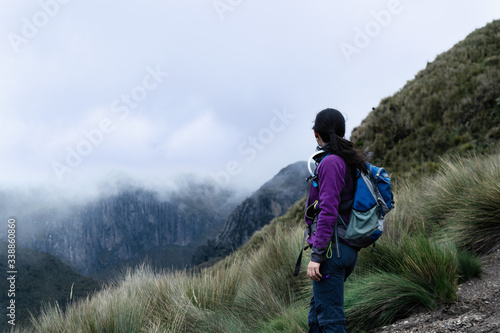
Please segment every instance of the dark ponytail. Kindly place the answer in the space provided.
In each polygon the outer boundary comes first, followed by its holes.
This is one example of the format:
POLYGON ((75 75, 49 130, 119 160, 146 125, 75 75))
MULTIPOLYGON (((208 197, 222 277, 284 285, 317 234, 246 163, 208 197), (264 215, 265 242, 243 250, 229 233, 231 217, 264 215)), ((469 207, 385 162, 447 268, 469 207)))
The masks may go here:
POLYGON ((329 108, 319 112, 316 117, 313 129, 327 145, 321 147, 326 151, 339 156, 345 161, 352 176, 356 179, 356 168, 362 172, 367 173, 366 161, 364 155, 359 150, 355 149, 354 144, 344 138, 345 132, 345 120, 342 114, 338 110, 329 108))

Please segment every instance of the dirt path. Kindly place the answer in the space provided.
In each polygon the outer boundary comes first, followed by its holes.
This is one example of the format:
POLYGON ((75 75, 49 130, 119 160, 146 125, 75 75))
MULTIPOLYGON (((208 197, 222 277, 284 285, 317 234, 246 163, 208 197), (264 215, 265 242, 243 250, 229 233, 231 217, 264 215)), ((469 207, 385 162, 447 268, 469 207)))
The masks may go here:
POLYGON ((483 258, 483 273, 481 279, 473 279, 460 285, 458 292, 458 299, 454 304, 443 306, 434 312, 423 312, 399 321, 394 324, 385 327, 377 331, 379 333, 416 333, 469 332, 474 333, 485 332, 500 333, 500 250, 497 251, 483 258))

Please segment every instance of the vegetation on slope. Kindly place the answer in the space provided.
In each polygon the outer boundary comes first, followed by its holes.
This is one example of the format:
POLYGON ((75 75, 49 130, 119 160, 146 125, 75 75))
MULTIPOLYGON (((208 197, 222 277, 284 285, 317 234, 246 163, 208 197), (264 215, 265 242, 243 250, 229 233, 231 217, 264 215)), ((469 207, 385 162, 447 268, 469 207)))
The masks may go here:
MULTIPOLYGON (((248 243, 230 256, 211 267, 195 272, 183 272, 156 274, 144 266, 126 274, 123 280, 85 300, 76 302, 63 311, 56 306, 48 306, 33 322, 34 328, 16 329, 16 332, 247 332, 303 332, 307 330, 307 315, 312 286, 303 269, 299 277, 292 277, 292 272, 301 244, 303 228, 302 213, 303 201, 292 206, 285 216, 276 219, 268 226, 257 232, 248 243)), ((498 244, 500 240, 500 199, 500 154, 467 159, 445 160, 438 176, 425 178, 419 186, 402 184, 395 194, 399 199, 395 210, 389 215, 384 235, 377 244, 374 270, 369 270, 370 250, 361 250, 358 267, 346 287, 345 307, 350 332, 372 329, 399 319, 418 307, 432 309, 442 302, 455 301, 458 282, 481 273, 478 257, 467 251, 483 252, 484 244, 498 244), (465 205, 469 210, 469 218, 462 228, 448 228, 456 221, 449 218, 462 210, 465 205), (460 235, 465 227, 481 236, 464 243, 460 235), (448 210, 444 214, 439 210, 429 209, 430 204, 446 206, 448 210), (454 184, 468 184, 470 188, 457 191, 454 184), (476 175, 474 184, 469 183, 471 173, 476 175)), ((307 256, 303 262, 304 269, 308 260, 307 256)))
POLYGON ((498 143, 500 136, 500 20, 496 20, 484 27, 475 31, 448 51, 439 55, 393 96, 383 99, 380 103, 352 133, 351 139, 359 148, 366 148, 373 152, 373 163, 384 166, 399 176, 412 176, 436 171, 438 158, 449 153, 459 154, 485 152, 498 143))
MULTIPOLYGON (((103 283, 79 274, 74 271, 68 266, 52 255, 16 246, 16 270, 15 297, 9 297, 7 291, 11 289, 9 282, 6 278, 11 274, 5 275, 1 285, 4 291, 0 297, 1 301, 0 304, 5 305, 4 310, 12 299, 15 301, 16 313, 16 324, 29 323, 30 313, 38 316, 41 303, 48 300, 60 302, 63 307, 70 298, 73 300, 85 298, 90 294, 101 289, 103 283)), ((10 270, 7 265, 7 242, 0 240, 0 248, 5 249, 0 255, 0 270, 5 273, 10 270)), ((0 332, 12 326, 6 322, 9 317, 5 317, 0 326, 0 332)))

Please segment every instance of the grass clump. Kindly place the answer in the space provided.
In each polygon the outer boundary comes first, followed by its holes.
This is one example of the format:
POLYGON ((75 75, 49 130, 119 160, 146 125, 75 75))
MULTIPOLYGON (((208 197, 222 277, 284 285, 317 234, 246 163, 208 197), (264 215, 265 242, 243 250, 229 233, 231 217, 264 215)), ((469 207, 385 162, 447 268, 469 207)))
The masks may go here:
POLYGON ((482 265, 480 257, 474 253, 462 250, 458 252, 457 257, 458 270, 459 278, 459 283, 462 283, 466 281, 476 277, 480 277, 482 272, 482 265))
POLYGON ((354 277, 348 282, 347 287, 344 304, 346 312, 347 322, 348 329, 355 331, 368 330, 383 326, 388 324, 407 315, 413 309, 422 305, 431 310, 436 308, 436 302, 432 294, 427 290, 416 283, 396 274, 387 272, 378 272, 359 278, 354 277))
POLYGON ((426 290, 437 299, 444 302, 451 302, 455 300, 456 296, 458 273, 458 269, 456 255, 456 247, 450 242, 442 242, 427 237, 424 235, 421 234, 413 236, 405 236, 396 243, 390 243, 386 241, 378 246, 376 266, 379 270, 395 274, 417 284, 426 290))
POLYGON ((426 210, 421 212, 426 218, 439 224, 444 235, 452 237, 458 246, 479 254, 487 254, 500 248, 500 153, 488 156, 481 156, 462 159, 451 158, 443 161, 443 166, 431 184, 431 188, 427 191, 423 197, 426 210))
POLYGON ((262 333, 273 333, 277 332, 290 333, 302 333, 308 330, 308 322, 307 318, 309 309, 307 304, 298 304, 286 308, 279 314, 269 321, 263 323, 259 329, 255 332, 262 333))
POLYGON ((274 234, 268 234, 260 248, 249 255, 244 263, 245 273, 247 277, 235 301, 235 307, 239 312, 252 313, 250 320, 252 326, 259 327, 263 321, 268 321, 284 312, 287 308, 304 299, 306 290, 309 283, 302 270, 302 275, 296 278, 291 275, 301 244, 302 233, 299 227, 288 233, 284 228, 277 226, 274 234))
POLYGON ((219 309, 223 309, 232 303, 240 284, 243 273, 240 267, 243 264, 239 258, 231 257, 233 258, 217 269, 208 270, 204 270, 199 273, 192 272, 189 278, 185 278, 185 287, 187 296, 190 298, 192 304, 201 309, 210 310, 214 311, 219 309))

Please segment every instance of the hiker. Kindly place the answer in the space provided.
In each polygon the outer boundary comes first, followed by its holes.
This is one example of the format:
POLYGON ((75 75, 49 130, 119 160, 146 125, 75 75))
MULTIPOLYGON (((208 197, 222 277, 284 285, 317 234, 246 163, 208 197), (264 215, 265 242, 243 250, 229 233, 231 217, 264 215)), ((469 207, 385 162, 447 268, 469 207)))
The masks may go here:
POLYGON ((307 241, 312 248, 311 257, 307 270, 307 274, 313 281, 313 293, 310 303, 310 309, 308 317, 309 332, 321 332, 325 333, 346 331, 346 321, 343 304, 344 300, 344 282, 354 270, 357 260, 359 248, 353 247, 342 236, 338 236, 338 242, 334 241, 338 213, 344 221, 349 221, 349 209, 339 211, 339 204, 354 199, 356 175, 356 169, 367 174, 367 169, 364 156, 354 148, 354 144, 345 139, 345 120, 342 114, 337 110, 329 108, 319 112, 316 116, 313 129, 318 145, 325 153, 319 155, 316 159, 317 186, 311 186, 308 202, 305 207, 312 207, 315 212, 314 216, 308 213, 310 209, 306 211, 306 223, 312 227, 312 231, 307 241))

